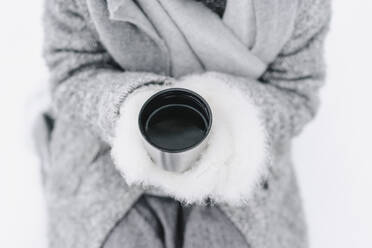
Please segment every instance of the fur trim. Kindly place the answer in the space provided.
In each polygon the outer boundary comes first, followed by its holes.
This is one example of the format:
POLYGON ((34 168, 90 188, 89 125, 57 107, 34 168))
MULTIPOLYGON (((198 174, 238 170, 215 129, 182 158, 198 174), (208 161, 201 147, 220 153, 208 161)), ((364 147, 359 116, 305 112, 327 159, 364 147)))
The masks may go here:
POLYGON ((121 117, 117 124, 116 135, 113 143, 112 156, 117 167, 129 185, 155 186, 174 198, 189 203, 201 203, 208 197, 217 202, 227 203, 231 205, 240 205, 250 198, 253 190, 263 174, 267 157, 266 146, 267 135, 259 118, 260 114, 258 109, 242 91, 235 87, 233 83, 216 76, 212 72, 199 75, 193 75, 184 78, 175 86, 192 90, 203 96, 209 104, 213 113, 213 123, 207 147, 200 159, 192 168, 182 173, 166 171, 153 163, 145 150, 137 122, 139 111, 145 101, 152 95, 163 88, 156 86, 145 87, 137 90, 127 98, 121 109, 121 117))

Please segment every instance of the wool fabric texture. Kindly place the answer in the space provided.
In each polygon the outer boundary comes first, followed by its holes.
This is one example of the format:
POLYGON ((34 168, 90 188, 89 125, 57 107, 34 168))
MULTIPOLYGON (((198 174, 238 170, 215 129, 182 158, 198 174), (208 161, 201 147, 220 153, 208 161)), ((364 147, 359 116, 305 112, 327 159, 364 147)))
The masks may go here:
MULTIPOLYGON (((145 44, 151 49, 157 47, 152 39, 131 25, 110 19, 108 9, 104 0, 91 2, 83 0, 47 0, 45 15, 45 57, 51 72, 54 126, 47 140, 48 157, 43 166, 44 184, 49 214, 50 247, 100 247, 118 221, 122 219, 146 189, 128 186, 114 166, 110 154, 110 150, 121 105, 137 88, 156 82, 163 84, 171 83, 175 79, 166 73, 166 57, 160 51, 150 55, 136 44, 145 44), (100 31, 99 26, 104 28, 105 32, 100 31)), ((330 1, 318 0, 280 0, 275 2, 267 0, 253 0, 257 34, 252 51, 268 67, 258 79, 252 80, 225 74, 220 76, 243 85, 243 92, 249 96, 262 113, 262 120, 269 135, 272 162, 247 203, 239 207, 222 204, 217 205, 239 230, 251 247, 307 247, 306 231, 300 197, 291 158, 291 141, 315 115, 318 108, 318 92, 324 81, 323 44, 328 28, 330 13, 330 1)))

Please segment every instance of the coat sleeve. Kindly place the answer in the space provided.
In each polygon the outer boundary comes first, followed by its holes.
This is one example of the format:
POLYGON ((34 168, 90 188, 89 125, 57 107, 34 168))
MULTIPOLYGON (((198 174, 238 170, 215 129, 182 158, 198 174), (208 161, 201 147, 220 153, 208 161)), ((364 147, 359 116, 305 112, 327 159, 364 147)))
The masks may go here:
POLYGON ((89 21, 74 0, 45 0, 44 23, 44 56, 50 71, 50 77, 52 96, 53 114, 58 118, 73 122, 80 122, 103 140, 110 144, 112 139, 114 126, 119 114, 119 106, 134 89, 150 83, 164 83, 168 78, 150 73, 134 72, 126 72, 116 64, 100 42, 94 29, 89 26, 89 21))
POLYGON ((313 119, 317 112, 319 104, 319 89, 323 86, 325 77, 324 48, 324 41, 329 28, 330 14, 330 1, 326 0, 312 0, 308 1, 300 1, 297 19, 294 31, 291 38, 273 63, 269 65, 268 69, 259 81, 254 81, 239 79, 242 88, 252 100, 252 101, 260 110, 265 128, 269 134, 268 141, 274 145, 289 141, 293 137, 299 134, 306 124, 313 119))
MULTIPOLYGON (((319 0, 303 0, 299 5, 294 30, 289 40, 261 78, 257 80, 218 72, 207 72, 202 74, 187 76, 175 84, 193 90, 203 96, 211 106, 213 114, 213 125, 208 147, 199 160, 187 171, 181 174, 165 172, 151 165, 151 161, 140 160, 140 164, 129 154, 116 159, 117 166, 123 173, 129 183, 134 183, 157 186, 170 195, 187 202, 201 202, 207 198, 230 204, 241 204, 250 198, 254 189, 262 180, 268 171, 268 166, 275 166, 275 155, 276 149, 288 144, 293 137, 299 134, 306 124, 314 118, 318 108, 318 93, 324 82, 325 74, 323 47, 330 20, 330 6, 329 1, 319 0)), ((119 140, 128 140, 131 134, 124 136, 119 140)), ((121 152, 126 149, 118 149, 117 153, 121 152)))

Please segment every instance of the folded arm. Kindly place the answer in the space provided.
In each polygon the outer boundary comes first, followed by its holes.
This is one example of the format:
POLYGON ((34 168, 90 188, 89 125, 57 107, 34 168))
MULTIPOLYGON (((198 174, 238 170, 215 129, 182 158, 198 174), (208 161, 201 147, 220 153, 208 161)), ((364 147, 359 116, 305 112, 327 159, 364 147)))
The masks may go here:
POLYGON ((329 27, 330 13, 330 5, 329 1, 302 1, 304 6, 300 6, 295 28, 292 36, 274 62, 270 64, 266 72, 258 81, 246 80, 242 78, 220 75, 228 81, 234 81, 249 97, 260 110, 262 118, 269 136, 268 141, 273 144, 285 142, 299 134, 305 125, 312 120, 317 112, 319 103, 319 89, 323 86, 325 77, 324 50, 324 40, 329 27))
POLYGON ((50 80, 52 84, 52 101, 55 117, 74 122, 80 122, 107 143, 111 143, 113 135, 115 123, 119 115, 119 109, 121 104, 129 94, 140 86, 152 83, 163 83, 167 81, 166 77, 150 73, 134 72, 126 72, 116 64, 100 42, 95 32, 89 26, 74 0, 47 0, 44 16, 45 39, 44 44, 44 55, 50 70, 50 80))

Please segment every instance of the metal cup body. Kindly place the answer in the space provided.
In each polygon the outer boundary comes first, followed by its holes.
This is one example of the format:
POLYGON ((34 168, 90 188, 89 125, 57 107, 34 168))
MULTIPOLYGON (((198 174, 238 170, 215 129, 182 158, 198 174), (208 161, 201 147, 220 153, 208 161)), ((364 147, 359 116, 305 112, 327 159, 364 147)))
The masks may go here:
POLYGON ((209 134, 212 124, 212 113, 208 104, 201 96, 190 90, 179 88, 171 88, 159 92, 148 99, 141 109, 139 117, 139 127, 142 134, 143 142, 146 149, 151 158, 157 166, 159 166, 168 171, 179 172, 183 172, 189 169, 199 159, 201 154, 206 147, 208 142, 209 134), (195 110, 200 116, 204 120, 205 126, 203 130, 203 134, 198 141, 193 144, 186 147, 178 147, 177 149, 173 149, 173 147, 163 147, 158 144, 154 143, 148 135, 148 124, 149 120, 154 113, 165 106, 171 105, 173 104, 182 104, 182 106, 189 107, 195 110))
POLYGON ((156 165, 160 166, 164 169, 168 171, 179 172, 183 172, 188 170, 192 166, 194 162, 196 162, 203 151, 206 147, 207 141, 207 137, 202 143, 192 149, 187 150, 182 152, 168 152, 160 150, 150 144, 144 139, 144 144, 148 153, 156 165))

